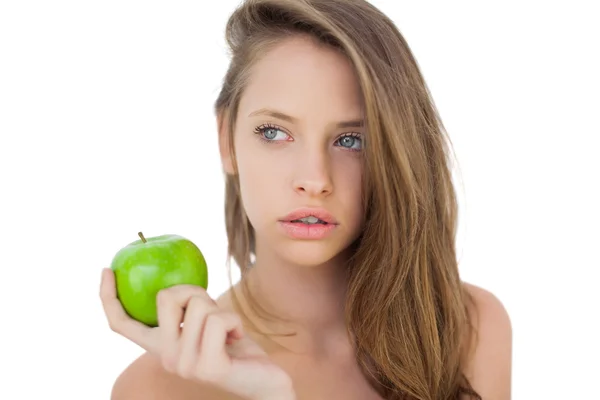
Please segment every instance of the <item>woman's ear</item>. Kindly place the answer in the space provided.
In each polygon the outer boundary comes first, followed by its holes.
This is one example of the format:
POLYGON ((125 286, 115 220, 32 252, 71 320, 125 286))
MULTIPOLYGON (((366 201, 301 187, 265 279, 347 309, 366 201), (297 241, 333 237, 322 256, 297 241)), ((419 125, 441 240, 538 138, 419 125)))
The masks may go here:
POLYGON ((228 118, 228 113, 225 111, 219 111, 217 114, 217 121, 219 141, 219 146, 220 154, 222 165, 223 170, 229 175, 233 175, 234 173, 233 161, 231 155, 231 145, 229 140, 230 136, 228 118))

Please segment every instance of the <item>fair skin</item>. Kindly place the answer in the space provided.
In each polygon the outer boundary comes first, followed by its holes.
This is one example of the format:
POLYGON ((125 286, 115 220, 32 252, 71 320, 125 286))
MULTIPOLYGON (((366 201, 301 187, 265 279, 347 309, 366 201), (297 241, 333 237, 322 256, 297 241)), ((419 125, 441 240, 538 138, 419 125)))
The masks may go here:
MULTIPOLYGON (((339 399, 380 399, 360 372, 343 322, 343 303, 345 292, 345 250, 359 234, 362 223, 360 196, 361 185, 360 136, 366 134, 361 126, 337 127, 340 122, 361 120, 363 116, 360 95, 352 67, 343 55, 298 36, 273 49, 254 66, 250 82, 241 99, 234 135, 238 171, 245 210, 256 232, 256 263, 247 277, 259 301, 292 321, 285 324, 259 323, 261 328, 274 332, 296 332, 296 336, 275 338, 285 348, 276 346, 246 331, 246 337, 259 347, 270 362, 268 373, 283 371, 293 384, 293 394, 289 395, 283 383, 272 391, 254 398, 339 399), (278 221, 290 211, 303 206, 325 208, 333 214, 339 224, 331 236, 318 240, 302 240, 287 238, 278 228, 278 221), (261 113, 266 109, 280 111, 293 119, 261 113), (255 127, 266 128, 255 134, 255 127), (350 133, 354 138, 342 139, 350 133)), ((204 382, 193 374, 183 376, 178 369, 165 367, 165 356, 142 330, 134 327, 117 311, 113 293, 103 285, 102 296, 112 328, 149 350, 120 375, 113 388, 112 399, 242 399, 242 395, 229 394, 222 383, 204 382)), ((487 400, 510 400, 512 337, 510 321, 504 307, 493 294, 475 286, 464 284, 474 296, 481 317, 476 323, 479 334, 478 346, 464 371, 475 389, 487 400)), ((225 172, 235 173, 227 151, 226 126, 220 124, 221 154, 225 172)), ((233 313, 229 292, 204 308, 233 313)), ((171 294, 162 298, 174 313, 161 312, 174 318, 184 313, 171 294)), ((230 318, 229 340, 242 336, 243 328, 234 328, 241 323, 230 318)), ((179 294, 181 305, 185 302, 185 294, 179 294)))

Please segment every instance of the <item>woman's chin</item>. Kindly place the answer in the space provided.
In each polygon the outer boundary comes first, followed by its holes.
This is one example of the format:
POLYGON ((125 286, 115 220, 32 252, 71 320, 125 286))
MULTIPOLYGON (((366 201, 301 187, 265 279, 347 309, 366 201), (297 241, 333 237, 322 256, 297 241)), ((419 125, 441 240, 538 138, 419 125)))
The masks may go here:
POLYGON ((278 251, 281 255, 281 257, 291 264, 306 267, 316 267, 321 266, 331 261, 340 253, 341 250, 340 245, 325 241, 292 241, 294 242, 289 242, 279 248, 278 251))

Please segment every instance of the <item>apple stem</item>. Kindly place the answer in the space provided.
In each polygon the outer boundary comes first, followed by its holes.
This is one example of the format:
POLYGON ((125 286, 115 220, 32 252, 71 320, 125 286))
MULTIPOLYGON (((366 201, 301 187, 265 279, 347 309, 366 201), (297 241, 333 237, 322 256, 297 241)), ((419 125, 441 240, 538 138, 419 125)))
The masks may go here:
POLYGON ((139 237, 140 237, 144 244, 145 243, 147 242, 145 238, 142 233, 143 232, 138 232, 139 237))

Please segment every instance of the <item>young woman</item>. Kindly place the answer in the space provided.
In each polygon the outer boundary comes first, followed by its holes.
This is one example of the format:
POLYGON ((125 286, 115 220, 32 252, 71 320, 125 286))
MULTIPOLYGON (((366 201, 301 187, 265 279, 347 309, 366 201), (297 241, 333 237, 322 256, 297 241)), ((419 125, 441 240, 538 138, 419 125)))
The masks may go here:
POLYGON ((225 213, 230 255, 241 269, 241 281, 214 302, 202 288, 182 285, 163 290, 157 295, 159 327, 151 329, 128 318, 115 295, 114 277, 110 270, 104 270, 100 296, 111 328, 148 350, 121 374, 114 385, 112 399, 244 399, 257 400, 282 399, 462 399, 509 400, 511 377, 511 324, 504 307, 492 293, 460 280, 455 251, 457 204, 451 178, 449 141, 411 50, 392 22, 365 0, 247 0, 231 15, 226 32, 233 59, 215 105, 222 163, 226 176, 225 213))

